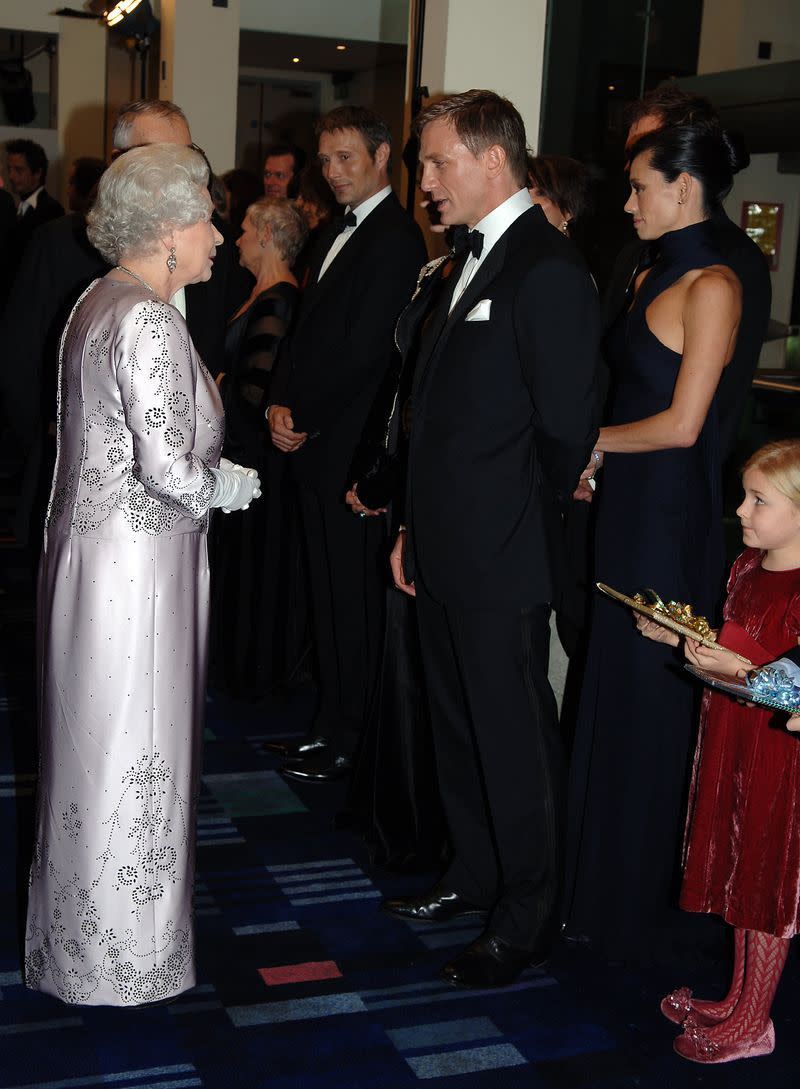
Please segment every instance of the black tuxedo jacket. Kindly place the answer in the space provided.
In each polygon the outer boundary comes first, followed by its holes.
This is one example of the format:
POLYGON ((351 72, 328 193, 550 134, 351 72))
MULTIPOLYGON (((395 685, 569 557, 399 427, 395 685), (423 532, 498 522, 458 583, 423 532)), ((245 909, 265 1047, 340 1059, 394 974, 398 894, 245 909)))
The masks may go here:
MULTIPOLYGON (((720 444, 723 461, 728 459, 735 444, 740 420, 767 329, 771 305, 771 279, 765 257, 753 240, 728 217, 721 207, 711 217, 714 233, 713 241, 723 260, 736 274, 742 284, 742 314, 733 357, 722 373, 717 393, 720 427, 720 444)), ((639 267, 645 267, 648 246, 653 246, 655 257, 658 243, 643 243, 637 240, 625 246, 617 258, 604 298, 603 309, 604 324, 607 329, 616 321, 629 300, 628 291, 639 267)))
POLYGON ((335 225, 326 232, 311 262, 309 278, 291 336, 284 341, 272 383, 271 402, 291 407, 295 430, 310 433, 304 446, 290 455, 297 478, 313 486, 333 487, 343 492, 349 484, 350 462, 377 392, 397 353, 393 333, 397 316, 410 297, 426 253, 420 228, 407 214, 393 194, 388 195, 357 228, 319 281, 319 269, 338 231, 335 225))
POLYGON ((16 216, 8 232, 0 257, 0 313, 5 305, 27 248, 31 242, 37 229, 47 222, 65 215, 63 206, 44 189, 38 196, 36 208, 30 208, 22 218, 16 216))
MULTIPOLYGON (((57 359, 61 331, 76 300, 93 279, 106 273, 110 267, 88 241, 84 216, 71 213, 41 227, 32 237, 15 280, 6 310, 0 318, 0 398, 5 416, 23 445, 33 442, 41 418, 54 421, 57 359)), ((226 235, 218 250, 211 281, 186 287, 187 324, 195 346, 209 369, 215 374, 224 366, 224 340, 227 321, 247 295, 248 285, 241 277, 235 247, 226 235)))
POLYGON ((494 246, 448 317, 448 306, 462 266, 457 265, 423 331, 412 392, 406 515, 408 527, 406 577, 421 578, 427 592, 443 604, 464 607, 526 607, 555 599, 562 511, 587 463, 597 432, 596 380, 599 331, 597 292, 580 255, 571 243, 550 226, 538 206, 522 214, 494 246), (489 320, 466 320, 482 299, 490 302, 489 320))

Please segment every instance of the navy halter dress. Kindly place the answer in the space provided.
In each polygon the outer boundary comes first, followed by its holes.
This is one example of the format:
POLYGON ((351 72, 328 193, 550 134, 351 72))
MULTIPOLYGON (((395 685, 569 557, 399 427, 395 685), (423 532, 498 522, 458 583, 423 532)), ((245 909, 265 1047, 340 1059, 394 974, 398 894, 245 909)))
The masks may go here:
MULTIPOLYGON (((568 933, 585 935, 611 959, 644 960, 678 922, 677 903, 679 861, 690 761, 696 729, 697 686, 683 674, 681 652, 642 637, 635 629, 630 609, 594 593, 586 668, 580 699, 570 779, 568 848, 565 915, 568 933)), ((646 586, 656 589, 663 599, 687 602, 712 620, 721 597, 724 569, 720 456, 716 396, 697 442, 692 447, 633 454, 607 454, 598 479, 594 578, 630 595, 646 586)), ((661 237, 659 258, 642 282, 631 307, 612 328, 606 347, 613 380, 610 424, 631 422, 662 412, 670 406, 682 357, 659 341, 647 324, 647 306, 690 270, 724 263, 712 246, 708 224, 700 223, 661 237)))

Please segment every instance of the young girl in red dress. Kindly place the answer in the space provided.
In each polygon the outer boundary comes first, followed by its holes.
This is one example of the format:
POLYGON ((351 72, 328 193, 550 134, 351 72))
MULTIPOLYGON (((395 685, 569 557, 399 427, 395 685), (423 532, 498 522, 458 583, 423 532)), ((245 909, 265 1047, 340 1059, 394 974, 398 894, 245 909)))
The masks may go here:
MULTIPOLYGON (((684 986, 664 998, 660 1007, 667 1018, 684 1028, 673 1044, 677 1054, 699 1063, 719 1063, 772 1052, 775 1038, 770 1010, 793 935, 800 930, 800 740, 786 729, 785 715, 743 704, 724 694, 708 690, 704 696, 692 777, 684 850, 684 870, 680 904, 684 910, 720 914, 734 929, 734 962, 732 980, 727 996, 717 1002, 698 999, 684 986)), ((690 639, 685 640, 685 658, 702 669, 742 676, 742 662, 729 651, 744 655, 756 666, 764 665, 798 644, 800 633, 800 440, 787 440, 763 446, 746 464, 743 475, 745 498, 737 511, 746 548, 732 566, 718 648, 710 649, 690 639)), ((650 638, 678 645, 679 637, 640 617, 639 629, 650 638)))

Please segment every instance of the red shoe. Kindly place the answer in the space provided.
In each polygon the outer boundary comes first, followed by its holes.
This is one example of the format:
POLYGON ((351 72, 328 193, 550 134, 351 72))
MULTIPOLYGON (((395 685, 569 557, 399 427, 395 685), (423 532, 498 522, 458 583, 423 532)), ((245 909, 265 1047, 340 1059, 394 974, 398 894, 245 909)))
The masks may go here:
POLYGON ((697 1063, 706 1064, 722 1063, 769 1054, 774 1050, 775 1038, 773 1021, 769 1020, 761 1035, 754 1039, 746 1039, 728 1044, 719 1044, 692 1019, 688 1019, 685 1025, 683 1034, 677 1037, 673 1044, 674 1051, 684 1058, 697 1063))
POLYGON ((675 990, 663 998, 660 1004, 661 1013, 671 1022, 682 1026, 690 1015, 691 1015, 698 1026, 707 1027, 717 1024, 726 1019, 725 1016, 712 1016, 697 1009, 692 1001, 692 991, 687 987, 682 987, 675 990))

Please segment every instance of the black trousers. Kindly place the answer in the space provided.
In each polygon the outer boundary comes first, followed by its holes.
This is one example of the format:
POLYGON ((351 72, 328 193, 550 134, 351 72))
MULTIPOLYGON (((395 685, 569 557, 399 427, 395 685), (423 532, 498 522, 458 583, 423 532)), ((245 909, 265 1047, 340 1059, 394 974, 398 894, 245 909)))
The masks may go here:
POLYGON ((353 754, 358 747, 376 677, 383 630, 383 615, 387 565, 384 546, 385 531, 383 518, 360 518, 352 514, 340 494, 332 496, 298 481, 297 490, 308 565, 313 635, 317 653, 320 685, 320 704, 312 733, 329 738, 337 753, 353 754))
POLYGON ((520 947, 546 953, 558 933, 563 879, 565 769, 555 700, 547 678, 549 643, 549 605, 520 609, 465 609, 442 606, 427 594, 417 579, 417 611, 441 793, 454 851, 453 860, 439 886, 459 893, 475 904, 491 910, 489 931, 520 947))

